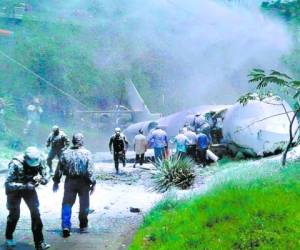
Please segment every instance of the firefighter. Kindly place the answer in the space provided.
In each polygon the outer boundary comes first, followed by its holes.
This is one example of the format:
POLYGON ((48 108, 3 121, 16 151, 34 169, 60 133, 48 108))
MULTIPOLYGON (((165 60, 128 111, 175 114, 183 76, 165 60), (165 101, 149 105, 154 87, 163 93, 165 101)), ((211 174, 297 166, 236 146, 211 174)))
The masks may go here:
POLYGON ((44 238, 42 230, 43 226, 40 216, 39 207, 39 201, 37 193, 35 189, 39 184, 46 185, 48 181, 48 178, 46 165, 38 149, 34 147, 28 147, 24 154, 18 157, 12 159, 8 166, 9 166, 9 170, 7 178, 5 182, 5 187, 7 198, 7 209, 9 210, 9 214, 7 218, 6 237, 6 244, 9 249, 17 245, 13 238, 13 234, 20 216, 20 205, 22 198, 30 210, 33 236, 36 250, 42 250, 50 248, 50 245, 44 242, 44 238))
POLYGON ((74 205, 77 194, 79 197, 79 205, 80 203, 79 215, 80 233, 88 233, 88 219, 90 200, 90 195, 92 195, 95 189, 96 181, 94 173, 94 164, 93 164, 91 152, 83 147, 83 136, 81 133, 73 134, 72 142, 73 146, 65 151, 63 152, 53 178, 54 183, 53 186, 53 192, 57 192, 62 175, 66 176, 64 187, 64 195, 62 203, 62 229, 63 237, 66 238, 70 236, 71 225, 72 207, 74 205))
POLYGON ((63 151, 67 149, 70 143, 70 142, 66 134, 56 125, 54 127, 53 125, 52 131, 49 136, 47 140, 46 147, 49 148, 50 148, 47 159, 47 165, 48 165, 50 169, 50 173, 53 174, 52 162, 55 157, 58 157, 58 160, 61 156, 63 151))
POLYGON ((121 129, 120 128, 116 128, 115 130, 115 134, 111 137, 109 143, 109 147, 110 151, 113 155, 115 166, 116 173, 119 174, 119 160, 123 163, 123 167, 127 166, 126 165, 126 152, 128 147, 128 143, 127 139, 125 135, 121 133, 121 129))

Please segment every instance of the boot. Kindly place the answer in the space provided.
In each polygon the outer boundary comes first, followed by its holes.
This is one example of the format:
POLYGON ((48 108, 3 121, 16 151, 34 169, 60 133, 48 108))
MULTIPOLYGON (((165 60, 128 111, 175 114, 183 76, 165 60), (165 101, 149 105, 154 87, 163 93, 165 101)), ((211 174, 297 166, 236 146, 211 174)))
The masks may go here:
POLYGON ((36 245, 36 250, 45 250, 50 248, 51 246, 51 245, 45 242, 41 242, 37 244, 36 245))
POLYGON ((68 228, 64 228, 62 234, 63 232, 63 238, 67 238, 70 237, 71 233, 70 235, 70 229, 68 228))

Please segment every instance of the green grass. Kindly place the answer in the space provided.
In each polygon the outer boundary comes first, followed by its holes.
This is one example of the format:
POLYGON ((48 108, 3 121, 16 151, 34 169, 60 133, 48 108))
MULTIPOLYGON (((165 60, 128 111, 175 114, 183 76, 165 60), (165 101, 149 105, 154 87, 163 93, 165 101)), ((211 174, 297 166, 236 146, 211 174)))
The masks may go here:
POLYGON ((288 168, 283 169, 267 161, 260 166, 253 167, 258 164, 254 161, 233 163, 233 168, 215 178, 215 182, 204 195, 187 200, 166 200, 156 206, 145 218, 144 223, 137 233, 129 250, 141 249, 184 249, 300 249, 300 163, 289 164, 288 168), (241 173, 235 177, 233 173, 237 172, 238 166, 241 173))

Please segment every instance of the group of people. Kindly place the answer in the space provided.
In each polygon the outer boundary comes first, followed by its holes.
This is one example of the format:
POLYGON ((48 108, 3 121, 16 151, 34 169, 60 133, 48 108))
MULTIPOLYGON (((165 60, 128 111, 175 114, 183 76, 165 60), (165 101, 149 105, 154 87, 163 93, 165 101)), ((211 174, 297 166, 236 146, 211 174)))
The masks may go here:
MULTIPOLYGON (((179 158, 183 158, 188 157, 194 160, 194 161, 203 165, 206 165, 207 161, 207 151, 211 142, 208 135, 198 130, 198 134, 194 132, 192 127, 188 125, 188 127, 180 129, 178 134, 174 138, 169 141, 174 144, 175 144, 176 152, 179 158)), ((154 150, 155 159, 162 159, 168 157, 169 153, 168 138, 167 134, 162 128, 158 127, 151 134, 149 140, 149 144, 153 146, 154 150)))
MULTIPOLYGON (((20 204, 22 199, 24 200, 29 209, 31 214, 33 238, 37 250, 42 250, 47 249, 51 246, 44 241, 43 230, 43 224, 40 216, 39 207, 39 199, 35 188, 40 185, 46 185, 49 181, 51 175, 53 182, 53 192, 57 192, 62 176, 66 176, 64 187, 64 193, 61 211, 61 217, 62 237, 70 237, 72 208, 78 194, 80 202, 79 221, 81 234, 88 232, 88 215, 90 211, 90 195, 95 191, 96 181, 91 152, 84 147, 84 136, 80 133, 73 134, 72 143, 70 147, 70 141, 66 134, 57 126, 54 126, 47 140, 46 145, 49 149, 48 157, 45 161, 42 154, 36 147, 28 147, 22 155, 14 158, 10 161, 8 173, 5 183, 5 187, 7 198, 7 208, 9 212, 5 234, 7 246, 11 248, 16 245, 13 235, 20 216, 20 204), (56 156, 59 160, 55 171, 53 170, 52 161, 56 156)), ((193 126, 185 126, 174 139, 169 141, 176 145, 176 152, 180 158, 188 157, 205 165, 206 163, 206 153, 211 141, 210 135, 207 132, 207 123, 201 119, 195 120, 200 115, 196 114, 193 126)), ((169 156, 169 142, 167 134, 162 127, 158 126, 150 132, 148 137, 145 136, 142 130, 134 137, 133 146, 136 156, 134 167, 138 164, 143 165, 147 148, 154 148, 155 161, 163 160, 169 156)), ((126 136, 122 133, 120 128, 116 128, 114 135, 110 138, 109 147, 114 159, 116 173, 119 174, 119 161, 126 167, 126 153, 129 144, 126 136)))
MULTIPOLYGON (((170 155, 169 142, 175 144, 176 154, 181 158, 189 157, 199 164, 206 165, 207 163, 207 151, 211 142, 211 137, 206 120, 204 120, 201 126, 197 123, 192 126, 186 126, 179 130, 179 134, 174 138, 169 140, 166 131, 160 126, 156 126, 146 138, 141 128, 138 133, 134 138, 133 143, 133 148, 136 155, 135 162, 133 165, 134 169, 138 163, 141 167, 145 160, 145 154, 148 148, 153 148, 154 154, 155 162, 161 161, 170 155)), ((116 173, 119 174, 119 163, 121 162, 125 168, 126 164, 126 153, 129 144, 126 136, 122 133, 120 128, 115 128, 115 134, 110 138, 109 145, 109 149, 113 156, 116 173)), ((199 114, 196 114, 195 118, 198 118, 199 114)))
POLYGON ((10 161, 8 173, 5 183, 5 187, 7 198, 7 208, 9 212, 5 234, 7 247, 12 249, 16 244, 13 235, 20 216, 20 204, 22 199, 24 200, 29 209, 31 214, 33 238, 36 250, 43 250, 51 247, 44 241, 43 230, 43 225, 39 210, 39 199, 35 188, 40 185, 45 185, 49 182, 51 174, 53 177, 53 192, 57 192, 62 176, 65 175, 64 193, 61 211, 61 224, 63 237, 70 237, 72 208, 78 194, 80 206, 79 217, 80 233, 88 233, 88 220, 90 196, 95 190, 96 182, 91 152, 84 148, 84 136, 80 133, 74 134, 72 138, 72 146, 69 147, 70 142, 64 132, 60 130, 58 126, 54 126, 52 131, 47 141, 47 146, 50 148, 47 161, 45 161, 41 152, 35 147, 28 147, 22 155, 15 157, 10 161), (55 174, 52 168, 52 161, 56 155, 59 159, 55 174))

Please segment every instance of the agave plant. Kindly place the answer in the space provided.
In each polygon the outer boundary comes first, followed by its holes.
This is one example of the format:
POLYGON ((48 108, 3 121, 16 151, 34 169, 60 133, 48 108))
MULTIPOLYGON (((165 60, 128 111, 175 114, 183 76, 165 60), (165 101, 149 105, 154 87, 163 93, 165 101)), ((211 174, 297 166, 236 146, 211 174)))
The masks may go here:
POLYGON ((193 184, 195 177, 194 167, 194 163, 192 159, 188 158, 180 158, 177 156, 173 156, 167 159, 160 161, 155 164, 157 171, 154 177, 155 184, 154 189, 161 192, 165 192, 172 187, 177 187, 181 189, 187 189, 193 184))

